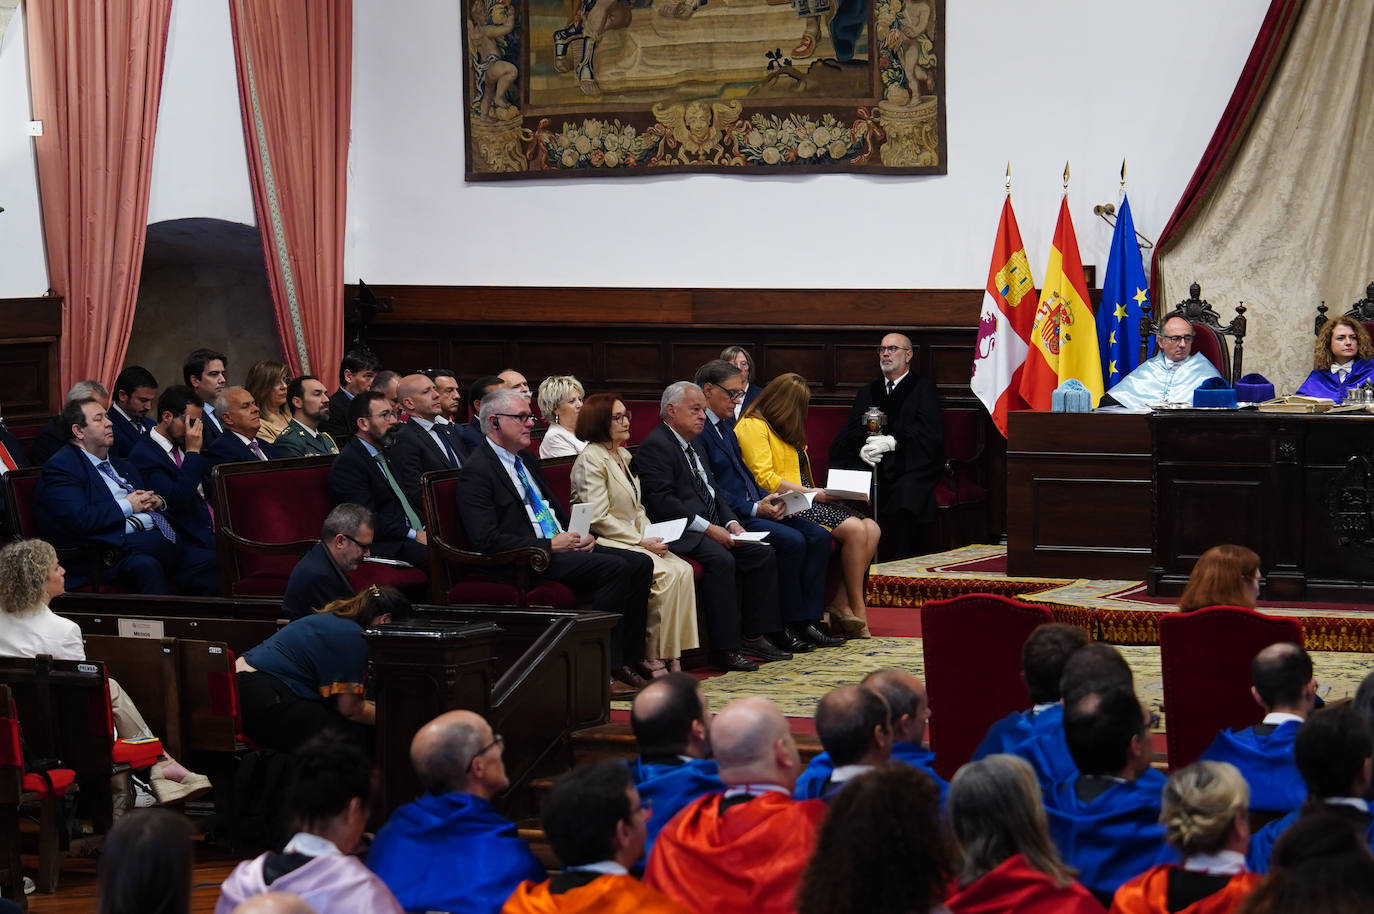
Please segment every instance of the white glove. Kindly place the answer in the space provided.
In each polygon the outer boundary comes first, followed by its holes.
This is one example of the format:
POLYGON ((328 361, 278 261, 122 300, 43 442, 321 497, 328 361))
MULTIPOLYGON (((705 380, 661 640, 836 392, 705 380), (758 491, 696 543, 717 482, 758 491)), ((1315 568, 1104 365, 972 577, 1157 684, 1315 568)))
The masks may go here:
POLYGON ((869 465, 875 467, 882 461, 883 455, 895 449, 896 442, 894 437, 889 435, 873 435, 868 437, 865 444, 861 447, 860 454, 861 459, 869 465))

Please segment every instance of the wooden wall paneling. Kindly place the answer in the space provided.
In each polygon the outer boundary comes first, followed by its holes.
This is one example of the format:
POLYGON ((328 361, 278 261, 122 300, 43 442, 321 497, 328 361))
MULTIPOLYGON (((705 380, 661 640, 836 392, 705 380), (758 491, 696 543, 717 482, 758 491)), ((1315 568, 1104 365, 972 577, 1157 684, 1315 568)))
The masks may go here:
POLYGON ((0 300, 0 389, 3 393, 4 416, 9 424, 23 435, 22 426, 37 425, 56 411, 61 398, 58 347, 62 326, 62 299, 56 296, 0 300))
POLYGON ((754 359, 757 371, 761 362, 760 349, 743 344, 735 343, 718 344, 712 340, 678 339, 679 334, 674 331, 666 331, 665 336, 669 337, 668 343, 670 354, 666 363, 670 368, 664 380, 666 384, 678 380, 692 380, 697 370, 705 363, 718 358, 721 352, 727 345, 744 345, 754 359))
MULTIPOLYGON (((611 386, 625 386, 630 389, 643 391, 658 387, 661 392, 663 386, 664 364, 663 343, 645 337, 625 340, 609 340, 602 344, 603 355, 600 377, 611 386)), ((581 379, 585 386, 595 384, 596 378, 581 379)), ((588 386, 588 393, 596 392, 588 386)))

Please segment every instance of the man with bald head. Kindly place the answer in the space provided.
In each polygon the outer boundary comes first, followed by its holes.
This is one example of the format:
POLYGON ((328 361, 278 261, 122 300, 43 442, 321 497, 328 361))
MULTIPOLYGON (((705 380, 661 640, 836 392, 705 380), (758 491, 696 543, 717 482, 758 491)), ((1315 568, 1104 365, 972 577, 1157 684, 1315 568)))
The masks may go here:
POLYGON ((468 453, 467 447, 449 424, 437 422, 441 412, 441 399, 434 381, 424 374, 412 374, 400 379, 398 391, 400 405, 409 415, 409 419, 397 427, 395 442, 389 456, 393 471, 407 499, 418 514, 423 512, 420 480, 424 472, 461 468, 468 453))
POLYGON ((1146 409, 1158 403, 1192 403, 1193 393, 1204 381, 1221 375, 1205 355, 1191 351, 1195 332, 1190 320, 1180 314, 1173 314, 1161 324, 1156 336, 1157 352, 1152 358, 1142 363, 1106 392, 1101 405, 1117 405, 1133 409, 1146 409))
POLYGON ((820 699, 814 717, 816 729, 825 752, 812 761, 797 783, 794 794, 798 799, 829 799, 850 780, 887 762, 891 758, 893 738, 888 705, 875 691, 859 686, 848 685, 832 690, 820 699))
POLYGON ((711 752, 708 728, 708 706, 698 679, 684 672, 671 672, 647 684, 632 703, 631 721, 640 755, 634 767, 634 778, 640 797, 653 809, 647 825, 646 857, 650 852, 659 832, 686 805, 701 796, 724 788, 711 752))
POLYGON ((879 561, 891 561, 920 553, 924 531, 935 519, 934 489, 944 465, 943 418, 934 382, 911 371, 915 350, 909 337, 895 332, 885 335, 878 348, 881 377, 859 390, 845 426, 831 444, 829 454, 831 466, 859 470, 872 469, 876 486, 877 520, 883 531, 877 555, 879 561), (886 415, 886 425, 875 433, 864 416, 874 406, 886 415))
POLYGON ((267 892, 249 898, 234 908, 232 914, 317 914, 314 908, 298 895, 282 892, 267 892))
POLYGON ((1275 818, 1301 806, 1306 796, 1306 790, 1294 758, 1294 747, 1298 731, 1316 706, 1317 690, 1311 658, 1300 645, 1293 643, 1276 643, 1261 650, 1252 661, 1252 696, 1265 713, 1262 722, 1249 728, 1223 730, 1203 754, 1202 759, 1229 762, 1238 768, 1250 787, 1250 809, 1275 818))
POLYGON ((203 450, 206 465, 205 478, 208 484, 211 470, 220 463, 267 460, 277 456, 272 446, 256 439, 261 425, 260 410, 251 393, 242 387, 232 387, 220 393, 214 405, 215 412, 225 431, 203 450))
POLYGON ((801 766, 797 749, 785 718, 775 704, 763 698, 743 698, 730 703, 712 721, 709 733, 724 790, 703 796, 683 809, 660 833, 647 865, 645 882, 698 914, 777 914, 795 911, 795 895, 827 807, 819 800, 794 800, 791 795, 801 766))
POLYGON ((374 840, 367 862, 407 911, 439 910, 467 914, 495 914, 520 881, 542 881, 545 872, 511 823, 492 804, 490 799, 509 785, 503 762, 503 740, 481 716, 463 709, 444 713, 421 728, 411 742, 411 760, 426 794, 396 809, 374 840))
MULTIPOLYGON (((890 723, 890 757, 892 761, 916 768, 928 775, 938 786, 942 805, 948 789, 948 783, 934 771, 935 756, 923 743, 930 710, 923 681, 908 671, 894 668, 886 668, 870 672, 859 685, 880 697, 885 703, 890 723)), ((824 752, 814 758, 798 780, 796 796, 821 796, 824 784, 831 778, 835 763, 830 752, 824 752)), ((817 723, 819 732, 821 714, 818 706, 817 723)), ((850 763, 842 760, 841 765, 850 763)))

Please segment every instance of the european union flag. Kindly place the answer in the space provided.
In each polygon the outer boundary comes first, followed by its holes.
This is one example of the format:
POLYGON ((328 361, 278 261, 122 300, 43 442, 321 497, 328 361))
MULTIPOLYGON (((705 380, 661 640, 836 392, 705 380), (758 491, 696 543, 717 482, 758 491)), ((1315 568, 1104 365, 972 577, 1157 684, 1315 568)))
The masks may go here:
POLYGON ((1151 309, 1145 272, 1128 201, 1123 194, 1116 221, 1103 286, 1101 301, 1096 316, 1104 385, 1110 388, 1132 371, 1140 362, 1140 317, 1151 309))

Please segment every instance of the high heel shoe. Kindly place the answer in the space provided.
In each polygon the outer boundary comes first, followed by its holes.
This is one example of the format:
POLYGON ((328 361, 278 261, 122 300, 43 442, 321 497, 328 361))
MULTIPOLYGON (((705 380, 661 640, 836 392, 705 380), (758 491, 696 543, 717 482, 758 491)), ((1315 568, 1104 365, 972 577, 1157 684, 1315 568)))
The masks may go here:
POLYGON ((840 629, 846 638, 853 639, 859 639, 871 637, 865 620, 855 615, 850 614, 839 617, 838 621, 840 629))

